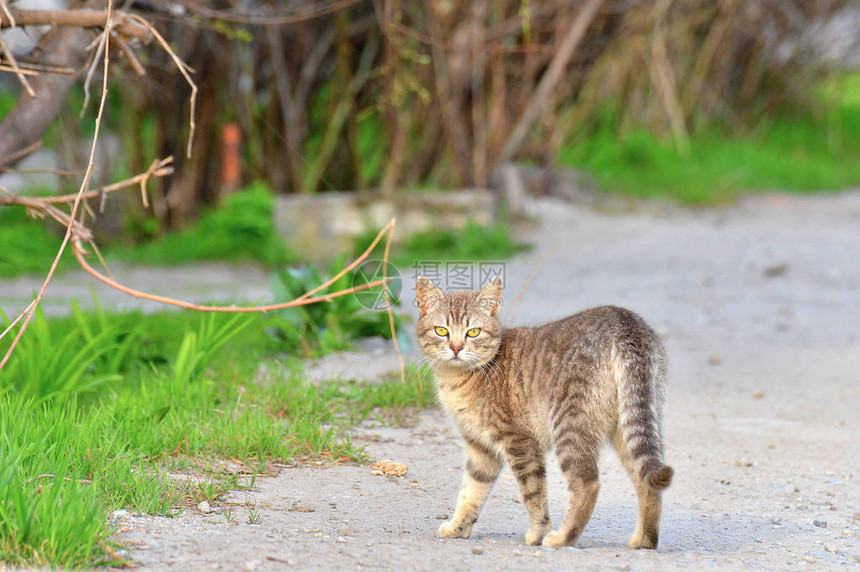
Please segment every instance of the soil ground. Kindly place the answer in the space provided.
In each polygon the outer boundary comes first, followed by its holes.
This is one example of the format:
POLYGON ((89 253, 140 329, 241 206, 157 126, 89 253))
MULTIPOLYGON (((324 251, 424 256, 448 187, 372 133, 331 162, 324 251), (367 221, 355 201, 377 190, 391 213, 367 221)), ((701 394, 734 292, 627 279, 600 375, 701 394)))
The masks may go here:
MULTIPOLYGON (((636 521, 633 489, 611 450, 603 451, 601 475, 602 486, 593 517, 576 547, 556 550, 524 546, 527 517, 510 471, 504 471, 469 540, 441 540, 435 530, 452 513, 465 460, 457 433, 440 410, 424 411, 403 427, 367 422, 352 434, 375 459, 391 459, 408 465, 405 477, 373 476, 370 466, 284 467, 276 477, 260 478, 253 490, 228 494, 208 515, 190 507, 177 519, 122 515, 117 540, 129 547, 129 556, 141 570, 379 569, 384 570, 685 570, 718 569, 811 570, 856 569, 860 561, 860 236, 860 192, 803 197, 774 194, 747 199, 725 210, 643 209, 600 211, 545 199, 531 206, 540 221, 526 238, 537 248, 507 264, 504 314, 509 324, 540 323, 607 302, 632 308, 648 320, 664 338, 672 364, 665 423, 667 459, 677 474, 666 494, 659 551, 633 551, 625 546, 636 521)), ((396 359, 376 349, 330 358, 312 366, 313 378, 331 375, 370 381, 396 359)), ((566 489, 554 458, 548 474, 552 520, 560 523, 566 502, 566 489)), ((221 270, 231 277, 222 283, 244 285, 229 293, 255 300, 265 292, 247 271, 221 270)), ((52 293, 61 300, 71 275, 58 278, 52 293)), ((3 285, 0 305, 11 315, 9 288, 3 285)), ((175 278, 195 283, 195 275, 175 278)))

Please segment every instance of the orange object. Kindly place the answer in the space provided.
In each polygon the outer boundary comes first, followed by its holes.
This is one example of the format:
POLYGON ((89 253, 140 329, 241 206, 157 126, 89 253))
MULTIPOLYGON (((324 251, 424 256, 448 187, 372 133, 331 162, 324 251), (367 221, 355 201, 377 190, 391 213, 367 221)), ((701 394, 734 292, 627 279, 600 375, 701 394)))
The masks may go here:
POLYGON ((242 135, 240 128, 237 123, 232 123, 224 126, 222 131, 221 154, 220 188, 221 192, 231 192, 237 190, 241 184, 241 169, 242 135))

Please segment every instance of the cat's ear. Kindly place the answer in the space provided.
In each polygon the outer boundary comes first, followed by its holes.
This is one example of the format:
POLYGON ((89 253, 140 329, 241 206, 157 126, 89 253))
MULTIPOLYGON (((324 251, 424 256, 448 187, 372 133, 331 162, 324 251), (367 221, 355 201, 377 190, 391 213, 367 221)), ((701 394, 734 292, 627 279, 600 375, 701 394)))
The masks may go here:
POLYGON ((438 307, 443 297, 442 293, 434 283, 422 276, 417 279, 415 290, 416 298, 420 315, 424 316, 432 309, 438 307))
POLYGON ((478 298, 479 304, 482 309, 487 312, 489 316, 495 316, 499 313, 501 299, 502 287, 502 282, 499 276, 495 276, 480 292, 478 298))

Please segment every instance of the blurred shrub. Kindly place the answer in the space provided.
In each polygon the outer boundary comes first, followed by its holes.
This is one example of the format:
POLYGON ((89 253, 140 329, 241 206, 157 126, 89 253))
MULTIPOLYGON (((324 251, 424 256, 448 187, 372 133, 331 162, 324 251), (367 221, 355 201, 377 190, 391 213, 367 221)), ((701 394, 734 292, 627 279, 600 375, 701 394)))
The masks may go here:
POLYGON ((293 259, 276 233, 273 220, 273 196, 264 183, 256 183, 243 190, 227 195, 219 206, 205 210, 197 222, 186 229, 174 232, 136 247, 112 251, 114 255, 131 262, 147 264, 179 264, 192 261, 209 260, 255 260, 271 266, 285 263, 293 259))

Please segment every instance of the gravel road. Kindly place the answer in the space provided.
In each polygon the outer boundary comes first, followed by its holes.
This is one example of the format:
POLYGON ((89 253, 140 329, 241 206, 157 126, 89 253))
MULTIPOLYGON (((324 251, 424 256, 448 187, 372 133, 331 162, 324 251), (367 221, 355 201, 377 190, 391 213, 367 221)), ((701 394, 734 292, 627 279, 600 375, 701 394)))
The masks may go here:
MULTIPOLYGON (((507 264, 504 315, 514 323, 541 323, 604 302, 627 306, 649 320, 666 340, 671 369, 666 417, 667 456, 677 475, 665 498, 660 550, 636 552, 625 547, 636 521, 633 488, 609 449, 602 458, 602 487, 594 514, 577 547, 554 550, 524 546, 527 517, 509 470, 504 471, 470 540, 440 540, 435 529, 453 510, 464 460, 457 434, 439 411, 424 412, 408 427, 365 425, 353 433, 375 459, 393 459, 410 467, 404 477, 376 476, 365 466, 283 468, 277 477, 263 478, 252 491, 231 493, 212 514, 190 509, 176 519, 124 516, 118 540, 130 547, 130 555, 140 569, 313 570, 379 569, 384 570, 681 570, 722 569, 807 570, 856 569, 860 563, 860 239, 860 191, 807 197, 773 194, 747 199, 725 210, 692 210, 655 207, 600 211, 545 199, 531 206, 541 223, 528 234, 536 250, 507 264), (248 523, 252 507, 260 522, 248 523)), ((374 378, 392 356, 376 352, 333 357, 314 366, 315 375, 328 371, 355 379, 374 378)), ((553 459, 548 473, 552 520, 560 522, 566 501, 563 479, 553 459)), ((248 289, 251 278, 244 272, 232 275, 248 289)), ((63 276, 54 288, 61 296, 63 276)), ((260 297, 252 289, 245 298, 260 297)))

